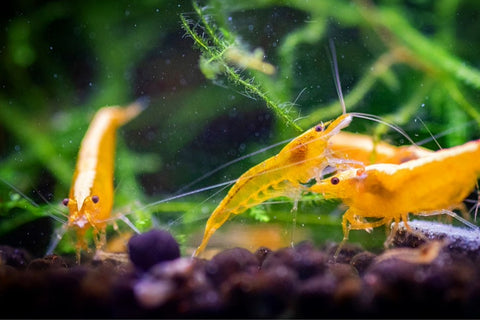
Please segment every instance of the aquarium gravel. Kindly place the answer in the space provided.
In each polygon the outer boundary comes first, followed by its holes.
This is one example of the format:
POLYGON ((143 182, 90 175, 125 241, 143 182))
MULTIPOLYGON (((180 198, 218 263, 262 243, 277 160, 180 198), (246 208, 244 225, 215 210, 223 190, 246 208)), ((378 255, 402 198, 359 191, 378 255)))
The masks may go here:
POLYGON ((370 317, 475 317, 480 314, 480 307, 477 302, 480 297, 478 255, 466 254, 445 243, 433 250, 432 242, 418 239, 409 242, 416 248, 410 247, 404 237, 398 241, 403 247, 391 248, 380 254, 369 252, 356 245, 346 244, 335 262, 332 258, 338 244, 330 243, 318 248, 310 242, 302 242, 292 247, 273 250, 263 247, 253 252, 240 248, 226 249, 209 260, 179 256, 176 240, 166 231, 154 230, 132 238, 129 244, 131 260, 117 259, 113 255, 101 260, 90 259, 77 266, 73 258, 54 255, 34 259, 25 250, 4 246, 0 247, 0 307, 3 317, 51 317, 76 318, 87 317, 116 318, 120 317, 143 318, 183 318, 188 317, 229 318, 370 317), (402 254, 406 249, 409 259, 402 254), (428 260, 422 259, 429 252, 428 260))

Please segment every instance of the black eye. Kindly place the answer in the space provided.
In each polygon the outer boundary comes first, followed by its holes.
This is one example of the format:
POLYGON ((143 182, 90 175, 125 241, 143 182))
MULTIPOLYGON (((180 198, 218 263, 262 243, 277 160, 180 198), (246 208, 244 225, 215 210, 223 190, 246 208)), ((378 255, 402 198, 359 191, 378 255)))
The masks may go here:
POLYGON ((340 181, 338 177, 332 177, 331 180, 330 180, 333 185, 335 185, 339 183, 340 181))
POLYGON ((324 130, 324 126, 322 125, 318 125, 315 127, 315 131, 320 132, 322 132, 324 130))
POLYGON ((96 196, 92 196, 92 202, 96 204, 97 202, 98 204, 99 198, 99 197, 95 195, 96 196))
POLYGON ((64 206, 68 206, 69 200, 70 199, 66 198, 64 199, 63 199, 62 203, 64 206))

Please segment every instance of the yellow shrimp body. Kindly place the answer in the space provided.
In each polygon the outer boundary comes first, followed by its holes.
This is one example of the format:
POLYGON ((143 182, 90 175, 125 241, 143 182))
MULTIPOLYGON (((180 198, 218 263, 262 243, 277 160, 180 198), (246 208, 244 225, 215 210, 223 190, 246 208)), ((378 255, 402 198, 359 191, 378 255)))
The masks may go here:
POLYGON ((402 219, 408 229, 408 213, 422 215, 437 214, 439 210, 456 208, 464 200, 475 187, 480 171, 480 139, 463 145, 437 151, 427 156, 400 164, 378 164, 367 166, 363 169, 348 169, 318 183, 310 188, 310 191, 323 194, 325 198, 339 198, 349 207, 342 218, 342 226, 344 234, 344 242, 348 237, 349 229, 368 229, 395 222, 395 228, 402 219), (364 218, 378 218, 370 222, 364 218))
POLYGON ((281 196, 298 197, 304 189, 303 184, 314 178, 320 178, 323 169, 329 165, 335 165, 334 160, 328 147, 329 139, 351 123, 352 117, 348 114, 344 114, 335 120, 326 128, 321 124, 310 129, 290 142, 276 155, 253 167, 240 176, 228 193, 211 215, 207 222, 202 242, 193 255, 198 256, 205 248, 210 238, 218 228, 226 222, 231 215, 237 215, 252 207, 272 198, 281 196))
MULTIPOLYGON (((138 115, 145 107, 137 101, 125 108, 119 107, 106 107, 99 109, 91 123, 81 144, 76 166, 68 199, 63 202, 69 209, 68 228, 75 228, 77 235, 77 250, 85 248, 86 244, 84 237, 85 233, 89 228, 93 228, 95 235, 104 236, 107 220, 110 216, 113 204, 113 182, 114 162, 116 129, 138 115)), ((97 247, 102 246, 102 241, 97 241, 97 247)))
POLYGON ((330 148, 335 156, 338 158, 349 159, 359 161, 365 164, 365 165, 377 163, 391 163, 398 164, 415 159, 430 155, 434 151, 417 146, 404 146, 396 147, 382 141, 375 142, 371 136, 346 132, 343 131, 330 138, 330 148))

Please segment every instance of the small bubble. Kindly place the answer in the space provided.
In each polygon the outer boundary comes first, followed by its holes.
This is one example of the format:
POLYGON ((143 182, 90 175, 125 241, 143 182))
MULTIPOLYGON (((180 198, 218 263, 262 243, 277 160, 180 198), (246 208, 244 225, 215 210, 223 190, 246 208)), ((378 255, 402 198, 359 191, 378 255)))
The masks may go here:
POLYGON ((425 103, 422 103, 421 106, 422 108, 425 107, 425 103))
POLYGON ((233 20, 231 16, 229 16, 228 19, 228 21, 232 21, 233 20))
POLYGON ((53 50, 53 46, 49 46, 49 49, 52 50, 53 50))
POLYGON ((161 11, 160 10, 159 8, 155 8, 157 9, 155 10, 157 13, 161 11))
POLYGON ((248 28, 249 31, 253 31, 254 27, 253 25, 249 25, 248 28))

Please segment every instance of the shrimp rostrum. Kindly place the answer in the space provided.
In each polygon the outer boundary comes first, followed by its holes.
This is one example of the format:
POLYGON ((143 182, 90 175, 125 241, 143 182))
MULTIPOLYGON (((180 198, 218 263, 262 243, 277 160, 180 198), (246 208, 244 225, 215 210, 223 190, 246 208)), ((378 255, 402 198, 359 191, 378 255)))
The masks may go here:
POLYGON ((228 220, 230 216, 240 214, 250 208, 272 198, 283 196, 298 199, 305 189, 304 184, 315 178, 320 180, 323 169, 329 166, 338 166, 347 161, 335 158, 328 147, 329 139, 351 123, 352 115, 344 114, 327 125, 320 124, 308 130, 290 142, 276 155, 251 168, 239 177, 228 193, 211 215, 207 222, 202 242, 193 255, 198 256, 205 248, 210 238, 218 228, 228 220))
POLYGON ((347 241, 350 230, 367 230, 383 225, 389 226, 393 220, 394 224, 392 231, 385 244, 387 245, 396 231, 399 222, 403 221, 406 227, 410 231, 408 224, 408 214, 429 215, 448 214, 462 221, 471 227, 477 229, 477 227, 457 215, 451 210, 462 208, 462 202, 475 188, 480 171, 480 140, 475 140, 462 145, 437 151, 423 157, 400 164, 376 164, 360 168, 353 168, 338 172, 333 176, 322 180, 309 189, 313 192, 323 194, 325 199, 335 198, 340 199, 348 208, 342 219, 342 225, 344 237, 343 241, 347 241))

